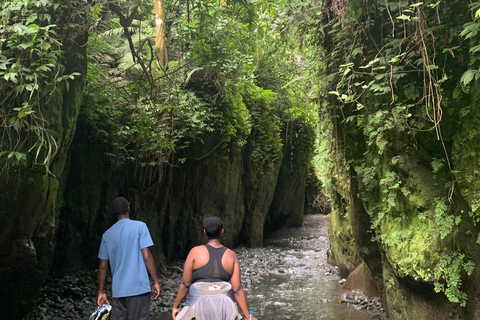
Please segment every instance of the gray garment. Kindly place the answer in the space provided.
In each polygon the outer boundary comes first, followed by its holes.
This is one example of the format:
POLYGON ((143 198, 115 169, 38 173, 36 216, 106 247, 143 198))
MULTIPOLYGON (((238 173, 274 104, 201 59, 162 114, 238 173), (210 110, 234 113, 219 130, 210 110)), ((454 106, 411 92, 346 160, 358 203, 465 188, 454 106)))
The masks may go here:
POLYGON ((226 282, 196 282, 190 287, 186 305, 177 316, 176 320, 189 320, 193 319, 200 320, 237 320, 242 319, 235 305, 232 288, 231 284, 226 282))
POLYGON ((126 297, 118 298, 112 298, 112 308, 110 320, 114 320, 148 320, 150 316, 150 307, 151 293, 147 291, 147 293, 135 296, 126 297))
POLYGON ((188 295, 184 306, 192 306, 204 296, 206 296, 214 294, 218 294, 225 295, 230 298, 235 303, 232 287, 230 283, 226 282, 204 282, 198 281, 190 286, 188 295))

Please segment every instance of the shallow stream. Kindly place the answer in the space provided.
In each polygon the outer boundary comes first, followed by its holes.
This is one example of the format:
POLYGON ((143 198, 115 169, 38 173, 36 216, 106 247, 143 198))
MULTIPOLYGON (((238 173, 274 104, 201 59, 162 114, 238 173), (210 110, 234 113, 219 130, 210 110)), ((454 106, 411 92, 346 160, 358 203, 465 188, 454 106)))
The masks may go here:
POLYGON ((310 215, 305 217, 304 224, 301 228, 284 228, 266 236, 264 249, 250 249, 270 252, 269 257, 273 252, 278 258, 269 273, 256 281, 247 292, 247 298, 251 307, 259 319, 272 320, 296 319, 309 320, 342 320, 346 319, 359 320, 371 319, 366 310, 358 310, 341 302, 339 297, 344 291, 339 283, 340 278, 337 274, 336 269, 326 263, 328 244, 328 227, 329 217, 321 215, 310 215))

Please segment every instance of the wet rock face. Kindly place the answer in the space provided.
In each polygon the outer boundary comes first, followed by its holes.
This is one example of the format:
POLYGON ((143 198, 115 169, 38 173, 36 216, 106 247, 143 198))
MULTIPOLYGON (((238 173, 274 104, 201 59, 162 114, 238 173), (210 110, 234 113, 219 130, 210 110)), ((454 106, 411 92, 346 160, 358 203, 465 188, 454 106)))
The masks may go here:
POLYGON ((52 263, 60 200, 62 196, 62 187, 68 150, 74 134, 82 97, 86 72, 86 47, 87 35, 80 35, 73 44, 66 40, 64 44, 66 67, 65 74, 76 72, 81 74, 69 83, 69 90, 59 84, 44 110, 43 116, 58 148, 50 167, 51 173, 47 174, 44 168, 37 166, 31 158, 25 167, 11 167, 6 174, 0 173, 0 192, 2 199, 0 203, 0 224, 2 229, 0 237, 0 275, 0 313, 3 317, 11 319, 21 319, 31 308, 41 286, 52 263))
MULTIPOLYGON (((294 152, 294 156, 289 156, 283 157, 275 190, 275 194, 271 205, 268 212, 267 221, 270 231, 284 225, 298 227, 302 225, 305 205, 305 198, 306 172, 307 168, 301 165, 300 154, 294 152)), ((285 154, 288 155, 292 154, 289 145, 285 149, 285 154)))
POLYGON ((2 290, 2 301, 0 311, 1 314, 9 317, 16 318, 21 313, 23 309, 31 307, 36 296, 22 296, 26 293, 35 293, 37 277, 37 254, 33 242, 29 239, 18 239, 11 243, 11 253, 2 257, 2 267, 0 267, 2 278, 1 282, 4 289, 9 289, 9 291, 2 290), (15 288, 11 285, 15 283, 15 288))

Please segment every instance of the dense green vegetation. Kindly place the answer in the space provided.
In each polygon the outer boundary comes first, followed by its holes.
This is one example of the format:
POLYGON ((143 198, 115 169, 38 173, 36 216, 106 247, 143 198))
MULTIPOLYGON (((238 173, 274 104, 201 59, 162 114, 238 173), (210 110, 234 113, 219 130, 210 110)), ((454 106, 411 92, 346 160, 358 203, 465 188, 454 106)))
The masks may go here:
POLYGON ((254 128, 255 134, 263 137, 262 144, 256 145, 251 158, 261 166, 273 162, 281 147, 279 127, 299 117, 313 121, 311 103, 306 91, 309 86, 306 68, 299 68, 300 51, 294 37, 296 28, 288 19, 288 10, 294 9, 292 3, 249 2, 239 1, 165 2, 166 49, 167 61, 163 67, 157 60, 155 54, 155 22, 152 1, 129 1, 121 2, 95 1, 88 5, 82 2, 57 3, 46 1, 6 1, 2 6, 2 48, 0 71, 2 79, 1 90, 6 112, 2 115, 6 130, 3 136, 1 156, 6 166, 25 164, 28 156, 34 158, 35 165, 43 165, 47 171, 58 146, 42 114, 58 81, 65 81, 68 89, 68 80, 79 74, 63 74, 64 68, 61 63, 62 42, 66 33, 89 32, 87 85, 83 112, 94 125, 105 143, 113 147, 112 154, 134 161, 141 167, 160 167, 165 163, 175 165, 184 161, 187 156, 180 151, 193 143, 206 143, 201 139, 206 133, 215 132, 221 135, 215 147, 222 148, 227 158, 229 149, 242 147, 254 128), (69 23, 61 29, 56 23, 56 17, 68 18, 69 23))

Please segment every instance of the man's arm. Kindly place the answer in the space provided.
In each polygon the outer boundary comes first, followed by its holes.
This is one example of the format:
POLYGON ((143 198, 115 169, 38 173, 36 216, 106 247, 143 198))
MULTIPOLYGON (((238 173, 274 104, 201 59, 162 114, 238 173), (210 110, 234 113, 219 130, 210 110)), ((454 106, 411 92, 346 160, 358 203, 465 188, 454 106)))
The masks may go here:
POLYGON ((159 296, 161 291, 159 282, 156 271, 154 259, 148 247, 141 249, 143 259, 146 267, 148 271, 154 282, 154 285, 156 294, 155 298, 156 300, 159 296))
POLYGON ((109 304, 109 302, 106 295, 104 287, 105 287, 105 280, 108 267, 108 260, 100 259, 99 267, 98 272, 98 292, 97 305, 100 306, 104 304, 105 303, 109 304))

